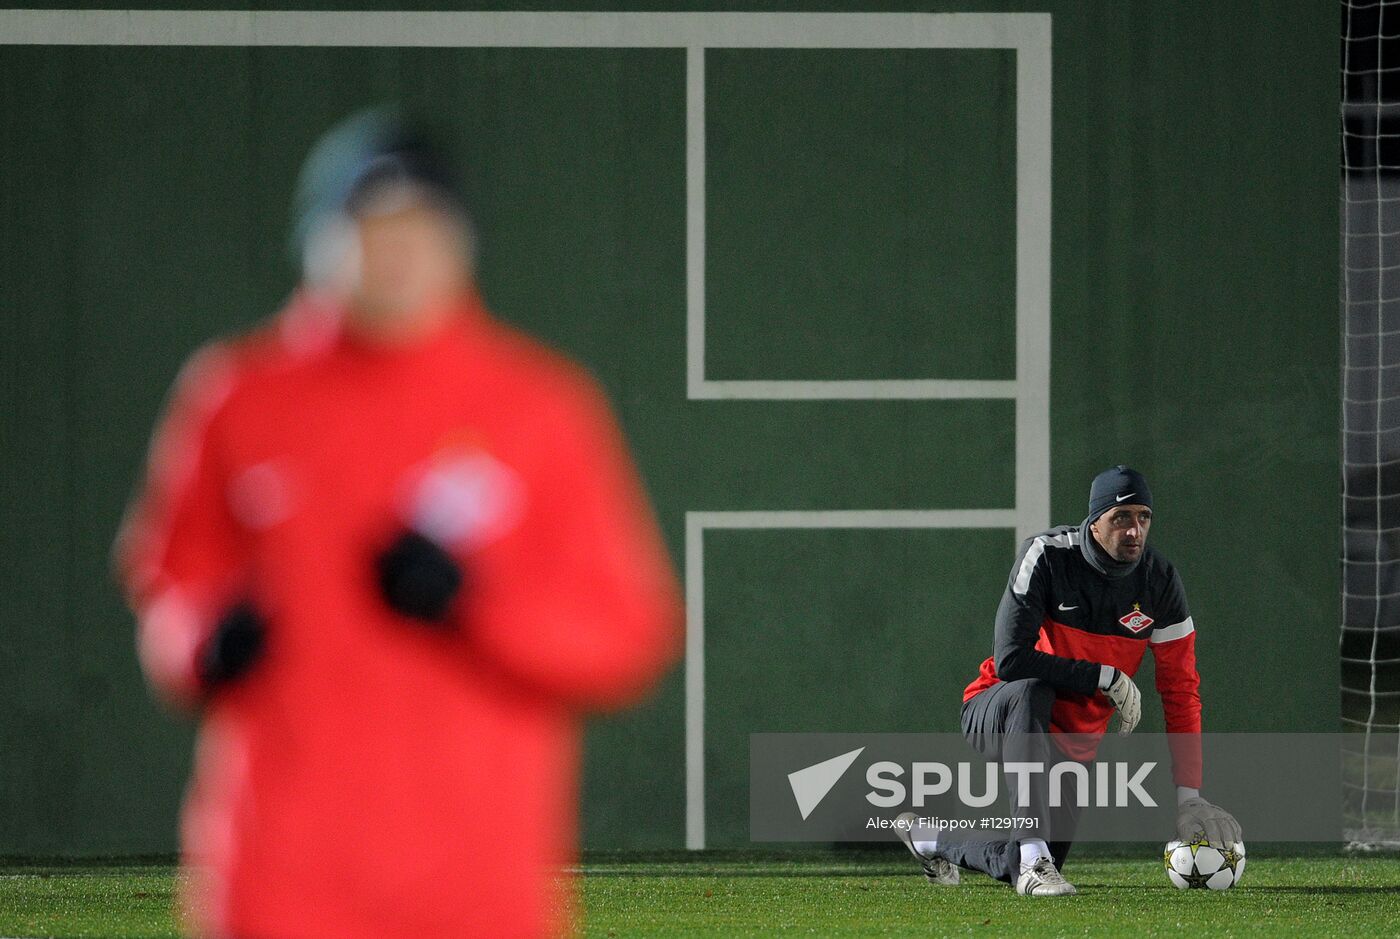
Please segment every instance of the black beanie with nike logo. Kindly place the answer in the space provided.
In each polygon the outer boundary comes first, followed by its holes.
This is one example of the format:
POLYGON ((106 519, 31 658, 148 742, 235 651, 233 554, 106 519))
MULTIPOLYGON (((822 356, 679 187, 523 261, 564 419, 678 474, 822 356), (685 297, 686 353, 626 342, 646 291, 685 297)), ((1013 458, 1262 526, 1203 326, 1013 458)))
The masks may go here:
POLYGON ((1088 521, 1092 522, 1116 505, 1125 504, 1152 506, 1152 497, 1145 476, 1125 465, 1120 464, 1102 472, 1095 477, 1091 485, 1088 521))

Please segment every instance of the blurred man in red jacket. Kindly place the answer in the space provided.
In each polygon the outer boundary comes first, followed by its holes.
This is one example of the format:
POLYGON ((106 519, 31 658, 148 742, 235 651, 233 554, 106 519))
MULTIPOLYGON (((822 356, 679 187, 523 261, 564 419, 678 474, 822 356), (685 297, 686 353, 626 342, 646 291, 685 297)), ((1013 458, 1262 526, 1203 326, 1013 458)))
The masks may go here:
POLYGON ((312 154, 302 178, 300 239, 307 271, 304 287, 281 314, 253 333, 203 349, 183 370, 153 444, 147 480, 118 541, 119 569, 138 617, 140 658, 151 683, 171 700, 203 708, 199 744, 183 820, 187 915, 196 934, 240 939, 543 936, 568 929, 571 893, 561 871, 576 849, 580 712, 622 706, 647 691, 677 654, 678 601, 673 576, 619 431, 599 390, 581 369, 489 317, 473 286, 470 229, 448 175, 430 148, 390 117, 367 114, 335 130, 312 154))

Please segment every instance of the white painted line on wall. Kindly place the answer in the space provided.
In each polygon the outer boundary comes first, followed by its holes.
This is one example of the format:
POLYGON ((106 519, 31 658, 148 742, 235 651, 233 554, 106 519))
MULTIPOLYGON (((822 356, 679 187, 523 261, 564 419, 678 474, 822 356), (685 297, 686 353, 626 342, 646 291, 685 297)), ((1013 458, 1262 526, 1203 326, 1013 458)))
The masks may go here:
POLYGON ((0 45, 384 47, 507 48, 960 48, 1021 48, 1048 33, 1049 14, 803 13, 733 13, 501 12, 283 11, 35 10, 0 10, 0 45))
POLYGON ((704 849, 706 841, 705 760, 705 639, 704 534, 707 529, 736 530, 783 530, 812 529, 862 530, 877 529, 957 529, 1014 528, 1018 519, 1015 510, 873 510, 869 511, 737 511, 687 512, 685 518, 685 565, 686 639, 685 678, 686 775, 686 848, 693 850, 704 849))

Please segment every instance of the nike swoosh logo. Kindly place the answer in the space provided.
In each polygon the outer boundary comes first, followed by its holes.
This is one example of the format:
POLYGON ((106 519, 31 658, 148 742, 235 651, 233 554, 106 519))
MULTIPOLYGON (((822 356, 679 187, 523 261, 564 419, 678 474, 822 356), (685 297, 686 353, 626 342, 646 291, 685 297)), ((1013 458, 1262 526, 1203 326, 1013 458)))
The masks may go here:
POLYGON ((1071 606, 1067 606, 1062 603, 1057 607, 1061 611, 1069 611, 1077 609, 1078 605, 1071 606))
POLYGON ((1119 503, 1137 494, 1133 492, 1127 494, 1123 496, 1115 496, 1115 501, 1119 503))

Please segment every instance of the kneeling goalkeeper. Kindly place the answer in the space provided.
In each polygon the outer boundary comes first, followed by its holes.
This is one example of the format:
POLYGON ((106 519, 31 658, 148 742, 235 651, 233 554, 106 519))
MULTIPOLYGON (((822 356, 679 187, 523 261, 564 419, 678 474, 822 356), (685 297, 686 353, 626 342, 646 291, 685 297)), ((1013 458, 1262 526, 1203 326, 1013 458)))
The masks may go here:
MULTIPOLYGON (((1178 793, 1178 833, 1186 840, 1202 832, 1215 844, 1240 840, 1240 828, 1231 814, 1201 798, 1200 703, 1194 629, 1180 577, 1171 563, 1145 544, 1152 521, 1152 497, 1144 476, 1122 464, 1101 472, 1092 482, 1088 517, 1078 526, 1059 526, 1022 543, 996 616, 994 655, 982 663, 978 677, 965 688, 961 719, 964 736, 987 758, 1000 761, 1046 759, 1050 745, 1073 760, 1090 761, 1115 709, 1121 714, 1120 735, 1132 732, 1141 715, 1140 692, 1132 680, 1147 649, 1152 649, 1167 732, 1173 735, 1173 774, 1178 793)), ((1077 801, 1071 792, 1064 807, 1050 816, 1054 841, 1032 836, 1006 841, 939 842, 933 832, 917 827, 896 829, 933 883, 958 883, 958 867, 984 872, 1028 896, 1064 896, 1077 891, 1061 874, 1077 819, 1077 801)), ((1046 817, 1047 783, 1043 775, 1031 780, 1027 808, 1011 809, 1025 817, 1046 817)), ((901 817, 913 824, 914 812, 901 817)))

